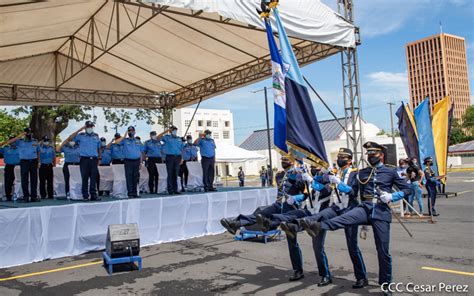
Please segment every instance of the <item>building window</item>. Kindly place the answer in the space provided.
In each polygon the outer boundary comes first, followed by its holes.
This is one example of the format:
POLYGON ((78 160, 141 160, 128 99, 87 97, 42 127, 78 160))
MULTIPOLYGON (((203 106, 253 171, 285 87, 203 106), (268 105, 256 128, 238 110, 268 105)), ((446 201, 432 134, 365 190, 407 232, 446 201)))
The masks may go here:
POLYGON ((230 127, 230 121, 225 121, 225 127, 230 127))
POLYGON ((190 126, 191 122, 190 120, 185 120, 185 125, 186 127, 190 126))
POLYGON ((217 128, 218 126, 218 121, 212 121, 212 127, 213 127, 217 128))
POLYGON ((219 133, 218 132, 214 132, 213 134, 213 138, 215 139, 219 139, 219 133))
POLYGON ((223 131, 223 139, 229 139, 230 137, 230 132, 228 131, 223 131))
POLYGON ((212 123, 212 121, 208 120, 207 122, 206 120, 206 125, 207 127, 211 127, 212 123))
POLYGON ((203 126, 203 120, 198 120, 198 126, 201 127, 203 126))

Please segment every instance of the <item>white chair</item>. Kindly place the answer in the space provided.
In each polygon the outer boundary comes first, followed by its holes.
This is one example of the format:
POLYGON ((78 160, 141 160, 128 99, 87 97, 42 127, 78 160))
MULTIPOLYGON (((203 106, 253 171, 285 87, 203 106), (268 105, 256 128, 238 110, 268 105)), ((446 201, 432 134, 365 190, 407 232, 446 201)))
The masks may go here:
POLYGON ((64 197, 66 196, 65 187, 65 181, 62 167, 53 167, 53 186, 54 196, 57 197, 64 197))
POLYGON ((3 199, 4 195, 5 197, 4 182, 4 169, 2 169, 4 168, 0 169, 0 199, 4 200, 3 199))
POLYGON ((120 164, 115 164, 117 165, 112 165, 113 179, 113 183, 112 196, 116 198, 128 198, 126 182, 124 165, 120 164))
POLYGON ((69 199, 74 200, 83 200, 82 191, 82 179, 80 171, 80 167, 77 165, 70 165, 68 167, 70 175, 70 186, 69 199))
POLYGON ((195 161, 193 162, 186 162, 186 165, 188 169, 189 173, 188 180, 187 189, 192 191, 196 191, 200 190, 204 187, 203 182, 203 174, 202 167, 200 162, 195 161))
POLYGON ((23 194, 21 184, 21 175, 20 166, 15 166, 14 170, 14 174, 15 178, 13 192, 17 197, 17 199, 19 199, 23 198, 23 194))
POLYGON ((100 179, 99 190, 102 191, 109 191, 109 192, 113 190, 114 177, 113 170, 111 166, 99 166, 98 169, 99 169, 100 179))
POLYGON ((144 192, 148 193, 149 192, 149 188, 148 184, 149 176, 148 169, 143 165, 142 165, 139 172, 140 176, 138 186, 138 191, 140 192, 144 192))
MULTIPOLYGON (((166 193, 168 192, 167 187, 167 177, 168 177, 167 173, 166 164, 160 163, 156 164, 159 176, 158 183, 158 193, 166 193)), ((177 187, 178 191, 182 191, 181 180, 179 176, 177 179, 177 187)))

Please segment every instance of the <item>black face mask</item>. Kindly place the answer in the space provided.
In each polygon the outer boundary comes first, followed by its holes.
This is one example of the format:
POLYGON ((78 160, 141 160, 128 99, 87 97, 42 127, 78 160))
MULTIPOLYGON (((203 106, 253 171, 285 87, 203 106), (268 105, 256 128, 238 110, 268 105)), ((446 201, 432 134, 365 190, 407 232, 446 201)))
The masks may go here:
POLYGON ((284 170, 285 169, 289 169, 287 168, 291 167, 292 164, 288 162, 282 162, 281 164, 284 170))
POLYGON ((310 171, 312 176, 315 176, 319 174, 320 170, 319 170, 315 168, 311 168, 311 170, 310 171))
POLYGON ((368 161, 371 166, 375 166, 376 165, 380 162, 380 158, 377 156, 369 156, 368 159, 368 161))
POLYGON ((27 134, 24 136, 28 139, 31 139, 32 138, 32 134, 27 134))
POLYGON ((133 138, 135 133, 133 132, 129 132, 128 134, 130 138, 133 138))
POLYGON ((343 168, 344 167, 348 164, 348 160, 346 159, 337 159, 337 164, 339 168, 343 168))

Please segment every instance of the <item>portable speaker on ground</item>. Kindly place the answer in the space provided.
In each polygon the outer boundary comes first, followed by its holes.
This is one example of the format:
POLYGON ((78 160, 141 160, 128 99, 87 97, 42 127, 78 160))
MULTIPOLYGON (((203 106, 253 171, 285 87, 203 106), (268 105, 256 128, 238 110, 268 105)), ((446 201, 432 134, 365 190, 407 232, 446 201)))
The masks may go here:
POLYGON ((138 226, 135 222, 134 224, 113 224, 108 226, 107 236, 106 241, 106 251, 107 255, 111 258, 125 257, 130 256, 138 256, 140 249, 140 242, 139 235, 138 226))

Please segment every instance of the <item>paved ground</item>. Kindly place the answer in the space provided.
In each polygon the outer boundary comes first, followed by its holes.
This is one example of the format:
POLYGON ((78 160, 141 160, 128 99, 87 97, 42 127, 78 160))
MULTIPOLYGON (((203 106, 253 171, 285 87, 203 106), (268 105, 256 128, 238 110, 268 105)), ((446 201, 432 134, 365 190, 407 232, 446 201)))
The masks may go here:
MULTIPOLYGON (((65 258, 0 270, 0 295, 214 295, 218 294, 235 295, 247 294, 272 295, 376 295, 379 290, 376 284, 378 272, 375 247, 372 234, 360 244, 369 273, 370 285, 367 289, 355 290, 351 289, 353 278, 351 266, 344 241, 343 231, 330 233, 327 238, 327 253, 335 284, 322 288, 315 286, 318 279, 309 235, 301 234, 300 241, 305 261, 306 277, 302 281, 289 283, 290 265, 285 240, 268 243, 234 241, 230 234, 224 234, 142 248, 144 270, 128 272, 128 266, 123 266, 124 270, 109 277, 100 263, 100 253, 92 253, 72 258, 65 258), (93 263, 86 266, 17 279, 1 280, 9 277, 79 265, 93 263)), ((438 209, 441 215, 435 224, 409 221, 408 226, 416 238, 411 239, 396 222, 392 224, 391 247, 393 262, 394 280, 398 282, 422 284, 470 284, 468 295, 474 295, 473 276, 474 250, 474 172, 451 173, 448 190, 462 192, 457 198, 438 198, 438 209), (421 267, 430 267, 471 273, 467 275, 426 270, 421 267)), ((437 291, 435 295, 444 294, 437 291)))

